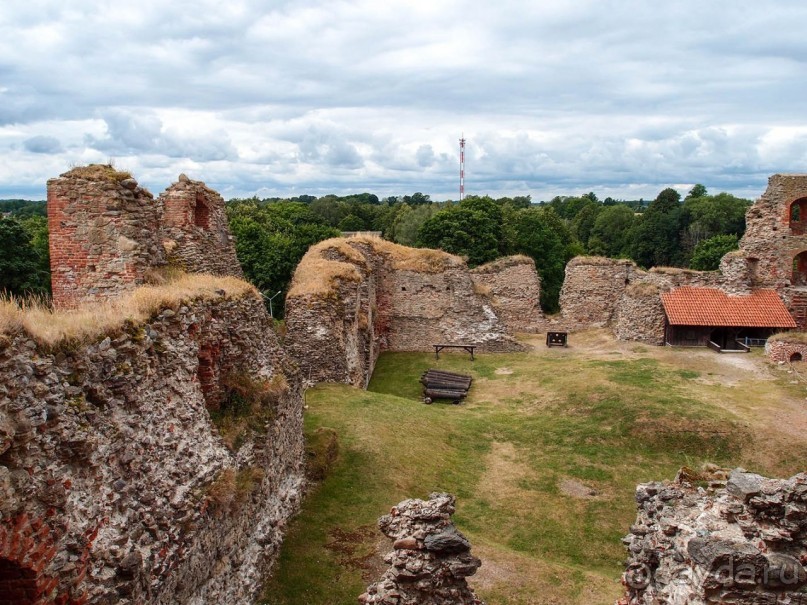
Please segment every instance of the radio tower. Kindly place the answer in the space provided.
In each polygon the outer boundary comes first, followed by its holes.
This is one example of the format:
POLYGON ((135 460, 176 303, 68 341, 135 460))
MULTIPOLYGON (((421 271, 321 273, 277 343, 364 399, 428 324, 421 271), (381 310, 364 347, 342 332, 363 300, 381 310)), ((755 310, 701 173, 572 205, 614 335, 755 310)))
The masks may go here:
POLYGON ((462 136, 459 141, 460 147, 460 183, 459 187, 460 201, 462 201, 464 197, 464 184, 465 162, 465 143, 464 132, 462 136))

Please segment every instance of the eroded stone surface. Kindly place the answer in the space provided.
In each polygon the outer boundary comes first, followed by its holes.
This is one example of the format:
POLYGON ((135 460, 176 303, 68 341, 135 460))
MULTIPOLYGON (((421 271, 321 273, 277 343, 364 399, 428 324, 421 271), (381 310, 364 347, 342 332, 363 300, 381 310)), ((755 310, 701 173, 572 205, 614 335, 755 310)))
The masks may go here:
POLYGON ((807 603, 807 573, 804 568, 807 558, 807 472, 785 480, 773 480, 735 468, 725 482, 721 470, 694 476, 690 473, 680 473, 676 482, 657 482, 639 485, 636 492, 638 515, 631 532, 624 540, 629 552, 627 570, 623 577, 627 592, 617 605, 701 605, 723 603, 750 605, 784 603, 798 605, 807 603), (709 488, 695 487, 694 482, 709 483, 709 488))
POLYGON ((164 309, 143 325, 131 325, 87 345, 39 346, 23 331, 0 345, 0 561, 27 580, 38 599, 31 602, 144 604, 148 603, 251 603, 266 571, 277 554, 286 520, 298 508, 303 480, 302 399, 299 376, 278 345, 259 296, 252 292, 240 298, 220 297, 164 309), (249 432, 236 449, 227 448, 209 414, 221 401, 224 377, 233 371, 278 386, 263 425, 249 432))
POLYGON ((475 574, 482 563, 470 553, 470 543, 456 528, 450 520, 455 510, 455 497, 445 493, 432 493, 427 501, 416 499, 405 500, 392 508, 390 514, 379 518, 379 527, 384 534, 394 541, 393 546, 394 550, 385 557, 385 562, 391 566, 384 574, 381 580, 371 585, 358 599, 361 604, 410 605, 484 605, 467 585, 466 578, 475 574))

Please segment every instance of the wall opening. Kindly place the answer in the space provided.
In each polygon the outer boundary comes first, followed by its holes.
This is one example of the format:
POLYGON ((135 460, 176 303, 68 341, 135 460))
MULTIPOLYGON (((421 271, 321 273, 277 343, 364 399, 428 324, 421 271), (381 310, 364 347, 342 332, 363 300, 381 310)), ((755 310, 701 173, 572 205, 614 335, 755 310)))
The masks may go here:
POLYGON ((790 206, 789 211, 789 221, 791 233, 795 235, 802 235, 807 233, 807 197, 795 200, 790 206))
POLYGON ((0 558, 0 603, 11 605, 33 605, 37 599, 37 581, 36 574, 30 569, 19 565, 7 559, 0 558))
POLYGON ((209 229, 210 227, 209 223, 210 213, 204 195, 200 192, 196 194, 196 198, 194 210, 194 222, 195 226, 205 229, 209 229))
POLYGON ((789 361, 792 362, 801 362, 803 359, 803 355, 799 352, 794 352, 794 353, 790 355, 789 361))
POLYGON ((807 251, 804 251, 793 258, 793 273, 791 282, 795 286, 807 286, 807 251))

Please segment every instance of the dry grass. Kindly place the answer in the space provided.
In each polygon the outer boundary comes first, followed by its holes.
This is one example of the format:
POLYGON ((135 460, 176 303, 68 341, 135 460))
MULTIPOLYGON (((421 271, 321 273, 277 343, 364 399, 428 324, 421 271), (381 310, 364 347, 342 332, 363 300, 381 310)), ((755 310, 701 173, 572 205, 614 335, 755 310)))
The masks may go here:
POLYGON ((768 340, 772 341, 793 342, 791 343, 807 344, 807 332, 781 332, 771 336, 768 340))
POLYGON ((470 272, 477 273, 496 272, 506 268, 525 264, 534 266, 535 264, 533 259, 524 255, 513 255, 498 259, 475 268, 470 272))
POLYGON ((92 164, 85 166, 75 167, 60 176, 66 178, 80 178, 92 181, 98 181, 119 182, 133 177, 130 172, 117 170, 112 164, 92 164))
POLYGON ((650 297, 659 295, 659 287, 655 284, 648 282, 633 282, 626 287, 625 291, 627 295, 634 297, 650 297))
POLYGON ((0 299, 0 339, 23 330, 40 344, 51 347, 67 342, 78 344, 88 342, 118 332, 128 322, 140 324, 166 308, 177 309, 184 302, 197 299, 210 300, 224 296, 239 297, 251 294, 258 296, 257 290, 251 285, 234 277, 220 277, 198 274, 184 275, 159 286, 141 286, 129 294, 108 302, 89 304, 76 310, 53 311, 38 300, 23 300, 11 298, 0 299))
POLYGON ((577 256, 570 260, 569 264, 573 266, 578 265, 610 266, 636 266, 633 261, 626 259, 616 259, 598 256, 577 256))
POLYGON ((690 275, 694 276, 701 275, 718 273, 715 271, 700 271, 689 269, 674 267, 657 266, 650 269, 650 272, 663 275, 690 275))
POLYGON ((323 241, 311 247, 301 261, 295 272, 289 293, 290 297, 301 297, 309 295, 320 295, 330 292, 338 280, 359 281, 362 275, 360 269, 370 270, 367 259, 361 251, 361 246, 368 246, 375 252, 384 256, 390 260, 395 270, 434 273, 465 264, 462 259, 439 250, 410 248, 403 246, 369 235, 359 235, 348 238, 334 238, 323 241))

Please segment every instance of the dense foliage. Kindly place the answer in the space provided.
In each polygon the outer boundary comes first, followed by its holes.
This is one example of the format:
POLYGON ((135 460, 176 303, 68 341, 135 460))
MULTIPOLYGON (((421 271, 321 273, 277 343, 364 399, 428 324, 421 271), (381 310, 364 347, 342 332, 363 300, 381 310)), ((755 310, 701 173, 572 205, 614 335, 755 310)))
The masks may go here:
MULTIPOLYGON (((504 197, 468 196, 460 202, 434 202, 424 193, 383 198, 367 193, 344 196, 233 199, 226 205, 238 255, 247 278, 269 297, 281 292, 273 301, 274 316, 282 318, 284 297, 297 264, 311 244, 347 231, 379 231, 384 238, 404 245, 434 247, 466 257, 472 267, 509 254, 525 254, 534 259, 542 280, 542 307, 549 312, 556 312, 566 262, 575 255, 586 254, 632 259, 645 268, 661 265, 715 270, 722 255, 736 246, 745 229, 745 212, 751 202, 725 193, 710 196, 703 185, 695 185, 683 201, 674 189, 664 189, 653 201, 618 201, 610 198, 600 201, 593 191, 578 197, 558 196, 545 203, 534 204, 529 196, 504 197)), ((44 202, 0 199, 0 212, 10 216, 4 221, 3 255, 0 267, 0 287, 13 293, 48 291, 47 227, 44 202)))

